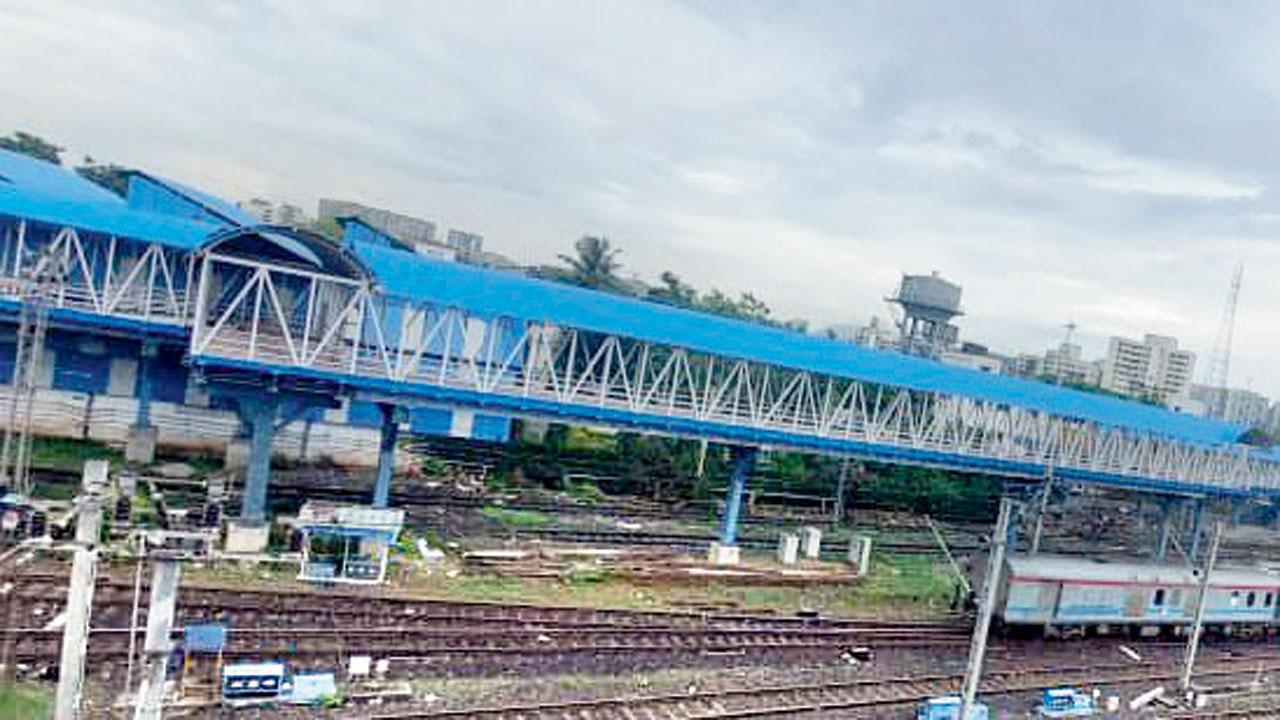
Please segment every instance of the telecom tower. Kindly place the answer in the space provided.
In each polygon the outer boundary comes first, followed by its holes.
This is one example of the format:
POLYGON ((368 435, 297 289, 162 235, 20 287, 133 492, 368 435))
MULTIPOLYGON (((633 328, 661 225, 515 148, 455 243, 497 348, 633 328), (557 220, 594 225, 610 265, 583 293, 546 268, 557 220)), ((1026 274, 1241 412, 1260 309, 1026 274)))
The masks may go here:
POLYGON ((1236 310, 1242 282, 1243 263, 1237 262, 1218 329, 1205 379, 1205 385, 1212 390, 1210 406, 1207 410, 1210 417, 1224 418, 1227 410, 1229 374, 1236 310))

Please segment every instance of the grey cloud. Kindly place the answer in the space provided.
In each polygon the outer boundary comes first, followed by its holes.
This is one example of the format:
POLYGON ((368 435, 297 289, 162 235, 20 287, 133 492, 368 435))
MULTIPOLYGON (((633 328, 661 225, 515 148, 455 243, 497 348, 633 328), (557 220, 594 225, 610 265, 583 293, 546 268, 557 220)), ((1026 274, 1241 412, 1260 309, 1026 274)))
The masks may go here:
POLYGON ((1247 263, 1234 368, 1264 391, 1280 393, 1272 361, 1280 346, 1267 321, 1280 293, 1267 278, 1277 270, 1279 82, 1271 71, 1280 57, 1277 20, 1267 4, 1044 2, 837 2, 788 5, 761 2, 317 3, 28 3, 0 0, 0 66, 23 69, 0 76, 7 121, 102 157, 186 178, 232 197, 266 193, 308 203, 321 195, 349 195, 483 231, 493 247, 526 261, 547 261, 583 232, 604 232, 623 247, 628 268, 650 277, 667 268, 703 286, 756 291, 784 315, 840 323, 885 313, 882 300, 901 271, 938 269, 966 286, 966 334, 1005 350, 1042 348, 1058 341, 1069 318, 1096 352, 1107 333, 1171 332, 1204 355, 1209 349, 1232 265, 1238 257, 1247 263))

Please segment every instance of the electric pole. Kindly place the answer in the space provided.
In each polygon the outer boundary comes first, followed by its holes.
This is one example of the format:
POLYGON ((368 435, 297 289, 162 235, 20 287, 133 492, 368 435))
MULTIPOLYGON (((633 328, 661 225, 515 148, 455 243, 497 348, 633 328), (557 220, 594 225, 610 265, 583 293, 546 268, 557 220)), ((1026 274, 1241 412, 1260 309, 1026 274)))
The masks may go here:
POLYGON ((1207 559, 1200 580, 1196 598, 1194 620, 1185 655, 1184 666, 1180 686, 1185 698, 1190 699, 1192 691, 1192 678, 1199 642, 1202 634, 1207 595, 1210 584, 1210 576, 1216 561, 1224 525, 1220 521, 1215 524, 1207 559))
POLYGON ((959 720, 966 720, 975 702, 979 687, 990 626, 1002 574, 1014 502, 1008 498, 1002 498, 997 522, 991 541, 991 547, 982 595, 979 606, 970 648, 967 668, 961 698, 959 720))
POLYGON ((96 573, 97 550, 102 520, 102 501, 107 487, 109 466, 106 460, 90 460, 85 463, 82 480, 83 493, 79 499, 76 520, 75 551, 68 592, 65 623, 62 640, 58 682, 56 690, 54 720, 76 720, 81 717, 80 710, 89 627, 96 573))

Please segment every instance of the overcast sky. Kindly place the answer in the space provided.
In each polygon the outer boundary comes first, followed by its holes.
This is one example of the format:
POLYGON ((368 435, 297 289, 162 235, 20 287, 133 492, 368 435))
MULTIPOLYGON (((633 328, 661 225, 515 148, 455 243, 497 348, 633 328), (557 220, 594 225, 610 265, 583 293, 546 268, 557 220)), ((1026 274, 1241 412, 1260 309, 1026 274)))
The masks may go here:
POLYGON ((753 291, 784 317, 809 317, 817 327, 880 316, 901 272, 938 271, 964 286, 962 336, 1004 351, 1043 350, 1062 341, 1064 323, 1074 319, 1088 354, 1102 354, 1107 335, 1171 334, 1200 355, 1198 377, 1207 364, 1235 262, 1246 264, 1232 367, 1232 383, 1280 396, 1280 338, 1271 312, 1280 305, 1280 72, 1280 7, 1268 3, 1086 2, 626 2, 276 3, 73 3, 0 0, 0 133, 24 128, 96 157, 176 177, 236 199, 260 194, 313 207, 319 196, 348 197, 484 233, 488 247, 525 262, 550 261, 583 233, 604 234, 623 249, 626 270, 651 280, 668 268, 700 287, 753 291))

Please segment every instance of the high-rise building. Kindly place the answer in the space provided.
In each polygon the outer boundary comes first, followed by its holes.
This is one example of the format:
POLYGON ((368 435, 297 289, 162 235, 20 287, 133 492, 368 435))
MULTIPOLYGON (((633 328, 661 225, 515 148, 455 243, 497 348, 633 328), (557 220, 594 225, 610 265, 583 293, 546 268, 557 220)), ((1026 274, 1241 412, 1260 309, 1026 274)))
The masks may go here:
POLYGON ((1188 397, 1196 357, 1189 351, 1178 349, 1176 338, 1147 333, 1141 341, 1116 336, 1111 338, 1106 356, 1101 363, 1100 387, 1134 398, 1149 399, 1168 405, 1177 398, 1188 397))
POLYGON ((427 220, 361 204, 353 201, 330 199, 320 199, 318 213, 320 219, 332 221, 342 217, 356 217, 380 231, 385 233, 410 246, 416 247, 421 244, 438 244, 436 240, 436 224, 427 220))
POLYGON ((483 249, 483 235, 456 229, 449 229, 446 236, 446 245, 456 250, 460 255, 471 256, 481 253, 483 249))
POLYGON ((1216 388, 1203 385, 1192 385, 1190 392, 1191 398, 1202 404, 1207 415, 1250 427, 1267 427, 1270 419, 1271 403, 1267 397, 1252 390, 1237 388, 1216 388))
POLYGON ((1081 347, 1077 344, 1064 342, 1056 349, 1050 349, 1045 353, 1041 370, 1041 376, 1060 384, 1075 385, 1097 385, 1099 381, 1100 369, 1097 364, 1083 359, 1081 347))
POLYGON ((254 197, 250 199, 238 202, 237 207, 258 218, 265 224, 291 226, 296 227, 306 225, 308 220, 302 208, 289 203, 272 201, 267 199, 254 197))

